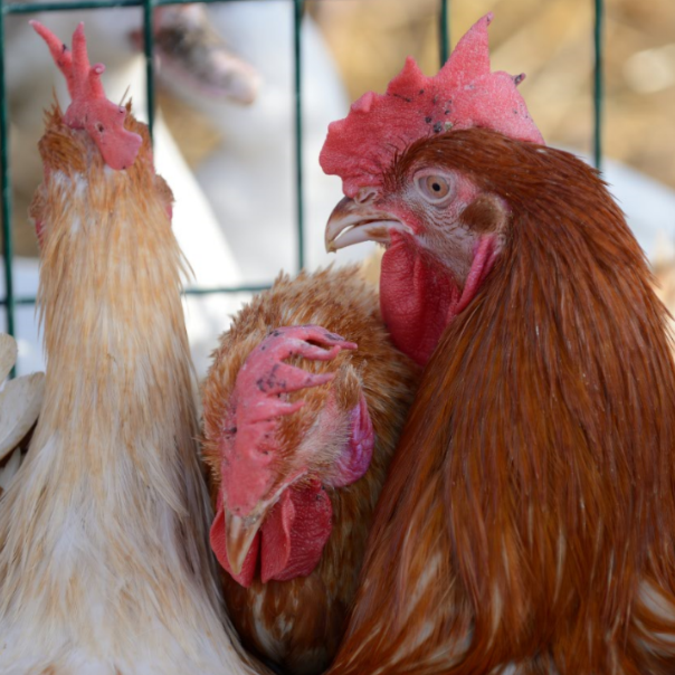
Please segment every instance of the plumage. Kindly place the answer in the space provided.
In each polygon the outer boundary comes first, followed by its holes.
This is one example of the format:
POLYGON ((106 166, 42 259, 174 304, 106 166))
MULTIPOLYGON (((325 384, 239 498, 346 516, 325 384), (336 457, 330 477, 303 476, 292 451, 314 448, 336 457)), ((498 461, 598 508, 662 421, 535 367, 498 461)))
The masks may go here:
POLYGON ((515 673, 670 673, 675 666, 675 615, 673 537, 675 530, 672 447, 675 424, 675 378, 664 306, 655 298, 649 268, 621 213, 595 171, 568 153, 510 139, 490 130, 470 129, 415 143, 401 161, 407 167, 419 161, 463 173, 482 190, 508 203, 511 213, 503 251, 468 308, 451 322, 427 367, 381 498, 350 629, 331 673, 499 673, 514 665, 515 673))
MULTIPOLYGON (((104 137, 97 145, 87 130, 68 125, 58 105, 46 114, 46 131, 39 145, 46 172, 31 207, 41 245, 41 275, 38 299, 48 363, 43 404, 28 455, 0 504, 0 673, 16 675, 140 675, 182 673, 230 673, 239 675, 255 672, 238 648, 223 613, 208 541, 209 501, 198 458, 198 429, 192 372, 180 294, 184 261, 170 227, 171 190, 154 171, 148 130, 127 114, 129 110, 109 105, 125 126, 122 132, 96 124, 96 106, 90 106, 87 125, 104 137), (138 156, 121 172, 107 166, 99 150, 100 143, 136 141, 140 144, 138 156)), ((102 71, 89 67, 81 24, 74 36, 74 51, 59 50, 59 66, 91 81, 102 71)), ((93 84, 91 91, 71 89, 80 104, 100 99, 93 84)), ((116 148, 113 156, 129 158, 122 148, 116 148)))
POLYGON ((404 106, 392 82, 387 96, 354 106, 348 119, 330 128, 323 164, 343 178, 346 197, 336 208, 327 227, 327 243, 335 248, 371 238, 385 243, 381 277, 382 312, 397 345, 426 367, 377 509, 353 613, 330 675, 469 675, 663 675, 675 671, 675 513, 673 447, 675 427, 675 375, 666 310, 653 292, 652 275, 642 252, 598 173, 573 155, 538 144, 533 124, 522 110, 496 95, 476 119, 471 103, 493 90, 487 64, 486 16, 469 31, 450 60, 469 57, 463 78, 476 68, 484 72, 463 90, 453 81, 440 89, 447 68, 428 80, 408 66, 404 72, 410 99, 432 91, 435 115, 445 106, 454 119, 448 129, 426 130, 419 119, 397 133, 391 147, 357 147, 359 135, 386 107, 404 106), (508 126, 510 114, 525 120, 526 135, 508 126))
MULTIPOLYGON (((283 461, 293 462, 310 448, 309 471, 300 481, 320 481, 326 487, 332 506, 332 529, 317 566, 306 576, 263 583, 258 572, 247 589, 223 571, 222 576, 230 615, 246 646, 289 673, 317 673, 327 666, 337 648, 355 589, 372 515, 386 471, 415 388, 418 368, 392 346, 382 322, 375 290, 359 278, 357 267, 330 269, 311 274, 301 273, 296 279, 281 275, 271 290, 262 293, 240 312, 222 339, 203 389, 205 457, 210 467, 212 503, 222 489, 223 436, 235 395, 236 378, 254 348, 276 329, 287 326, 318 325, 359 345, 356 351, 343 351, 332 360, 311 362, 294 356, 289 362, 315 374, 336 372, 333 382, 287 395, 290 401, 305 400, 304 408, 279 420, 277 431, 283 461), (331 399, 334 395, 339 410, 352 410, 363 392, 376 437, 369 469, 361 479, 347 486, 329 486, 334 451, 313 440, 321 430, 331 426, 331 399)), ((331 436, 324 434, 323 443, 329 446, 331 436)))

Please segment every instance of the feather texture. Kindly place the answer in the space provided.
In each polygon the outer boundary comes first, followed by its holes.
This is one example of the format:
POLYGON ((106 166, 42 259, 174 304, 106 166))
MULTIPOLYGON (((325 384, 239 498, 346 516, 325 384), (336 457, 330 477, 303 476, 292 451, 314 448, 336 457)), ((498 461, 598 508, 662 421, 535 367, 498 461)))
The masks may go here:
MULTIPOLYGON (((389 463, 415 389, 419 368, 393 347, 381 319, 376 291, 359 278, 357 267, 300 274, 295 280, 282 275, 270 290, 260 294, 235 317, 232 327, 222 338, 203 390, 205 442, 205 458, 211 468, 211 491, 214 504, 221 484, 221 453, 219 442, 228 413, 237 375, 252 350, 276 327, 317 324, 358 344, 358 350, 340 353, 333 361, 311 362, 295 358, 289 362, 315 373, 336 372, 333 383, 291 394, 290 400, 305 400, 303 409, 279 421, 282 453, 323 452, 329 460, 328 448, 314 447, 318 425, 327 426, 322 414, 329 396, 335 396, 337 409, 352 410, 364 393, 376 438, 370 467, 362 479, 345 487, 327 488, 333 509, 332 530, 319 563, 309 576, 263 584, 258 577, 249 588, 244 588, 223 572, 226 601, 235 624, 247 646, 292 673, 316 673, 326 667, 336 650, 344 629, 344 621, 354 594, 373 513, 389 463)), ((330 475, 330 465, 324 469, 330 475)))
POLYGON ((65 126, 59 108, 46 115, 47 130, 40 144, 46 175, 31 208, 41 235, 41 275, 38 299, 48 361, 44 404, 27 458, 0 504, 0 673, 22 675, 232 673, 253 672, 228 635, 207 543, 210 508, 199 465, 193 381, 180 295, 184 262, 172 233, 169 216, 171 191, 154 172, 147 129, 127 116, 127 129, 143 136, 143 145, 135 163, 124 172, 107 167, 88 133, 65 126))
POLYGON ((648 266, 623 217, 596 172, 568 153, 512 140, 489 130, 472 129, 414 143, 395 168, 402 173, 413 163, 431 163, 464 172, 484 190, 504 200, 513 212, 503 253, 470 305, 449 325, 427 368, 380 501, 351 623, 331 674, 498 674, 667 674, 675 670, 675 513, 673 445, 675 430, 675 374, 664 306, 656 299, 648 266))

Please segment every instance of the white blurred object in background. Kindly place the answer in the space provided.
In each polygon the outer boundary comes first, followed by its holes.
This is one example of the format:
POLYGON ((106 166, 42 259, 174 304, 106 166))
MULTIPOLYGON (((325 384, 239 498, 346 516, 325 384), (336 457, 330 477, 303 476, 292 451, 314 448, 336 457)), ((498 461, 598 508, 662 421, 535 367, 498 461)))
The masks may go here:
MULTIPOLYGON (((256 101, 246 108, 222 105, 211 99, 193 96, 187 100, 206 115, 223 136, 223 141, 197 169, 196 176, 211 204, 236 258, 245 281, 257 283, 272 280, 280 269, 293 272, 297 264, 295 153, 294 39, 293 4, 284 2, 247 2, 208 5, 213 25, 231 49, 257 70, 262 79, 256 101)), ((320 169, 318 157, 330 123, 347 115, 349 102, 336 67, 318 28, 308 14, 303 20, 301 30, 301 50, 305 228, 305 264, 310 270, 333 261, 340 264, 365 258, 372 247, 357 249, 337 258, 327 255, 324 249, 324 226, 333 207, 342 198, 341 181, 336 177, 327 177, 320 169)))

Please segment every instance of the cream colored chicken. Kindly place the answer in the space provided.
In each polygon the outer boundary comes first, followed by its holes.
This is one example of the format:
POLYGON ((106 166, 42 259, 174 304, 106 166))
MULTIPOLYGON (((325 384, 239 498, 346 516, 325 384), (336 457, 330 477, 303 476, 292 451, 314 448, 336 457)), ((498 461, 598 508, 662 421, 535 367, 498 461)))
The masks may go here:
POLYGON ((180 296, 184 260, 171 230, 171 191, 154 171, 148 130, 128 115, 126 109, 106 101, 100 81, 101 65, 89 66, 82 24, 75 31, 73 53, 38 23, 35 28, 45 39, 68 82, 73 102, 64 115, 56 105, 46 116, 46 131, 39 145, 46 172, 31 207, 41 247, 41 274, 38 300, 48 361, 43 405, 26 459, 0 504, 0 672, 4 675, 244 675, 253 671, 237 646, 222 610, 208 543, 210 510, 198 460, 198 427, 193 395, 192 370, 180 296))

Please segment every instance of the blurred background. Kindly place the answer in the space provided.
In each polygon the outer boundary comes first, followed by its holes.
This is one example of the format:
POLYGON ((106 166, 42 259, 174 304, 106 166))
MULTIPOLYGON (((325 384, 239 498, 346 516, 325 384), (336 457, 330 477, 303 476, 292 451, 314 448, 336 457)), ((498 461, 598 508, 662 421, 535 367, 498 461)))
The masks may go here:
MULTIPOLYGON (((345 116, 349 103, 369 89, 381 92, 411 54, 428 75, 439 69, 440 0, 306 0, 298 33, 295 26, 296 4, 289 0, 245 0, 205 5, 180 5, 155 9, 153 19, 155 90, 155 141, 157 169, 166 177, 176 196, 174 229, 195 273, 187 286, 253 288, 269 284, 281 268, 294 274, 300 262, 312 268, 334 260, 341 263, 370 256, 373 249, 354 247, 329 258, 323 251, 323 227, 332 208, 341 196, 339 179, 322 175, 317 160, 329 121, 345 116), (301 46, 304 259, 298 257, 295 65, 296 37, 301 46)), ((605 0, 603 20, 604 89, 602 126, 603 172, 664 284, 664 297, 675 306, 675 71, 675 2, 671 0, 605 0)), ((13 199, 12 227, 17 258, 14 273, 16 295, 32 296, 37 288, 37 248, 27 209, 42 172, 37 148, 43 111, 56 95, 65 108, 69 98, 44 45, 25 24, 36 17, 68 44, 76 24, 84 19, 91 60, 105 62, 104 86, 111 100, 132 98, 135 112, 144 119, 147 103, 141 7, 6 16, 5 61, 10 119, 10 174, 13 199)), ((452 46, 481 15, 494 11, 490 39, 493 69, 528 74, 520 89, 547 143, 591 158, 593 145, 593 0, 450 0, 449 25, 452 46)), ((228 317, 251 293, 192 295, 186 302, 190 335, 199 371, 204 372, 217 335, 227 327, 228 317)), ((21 352, 19 371, 42 366, 32 306, 17 308, 17 330, 21 352)))

